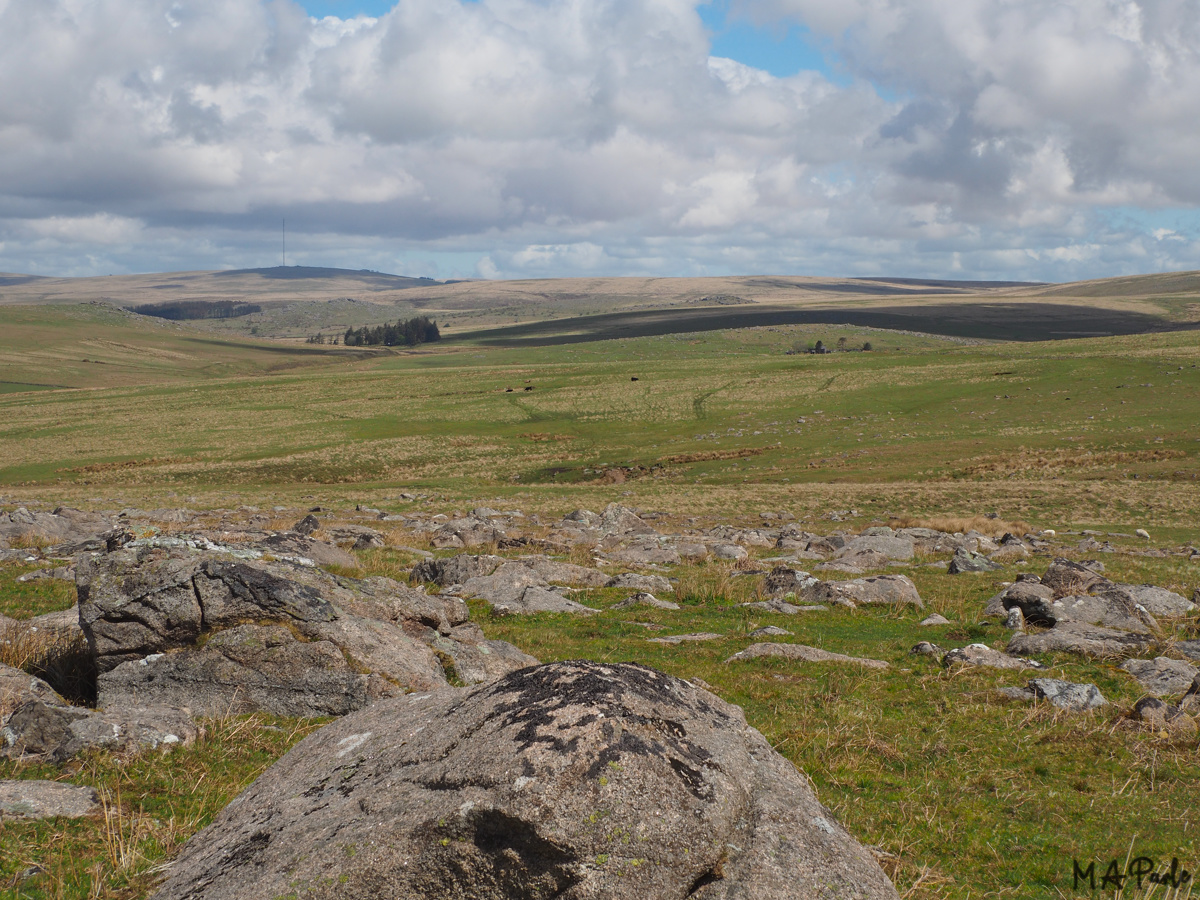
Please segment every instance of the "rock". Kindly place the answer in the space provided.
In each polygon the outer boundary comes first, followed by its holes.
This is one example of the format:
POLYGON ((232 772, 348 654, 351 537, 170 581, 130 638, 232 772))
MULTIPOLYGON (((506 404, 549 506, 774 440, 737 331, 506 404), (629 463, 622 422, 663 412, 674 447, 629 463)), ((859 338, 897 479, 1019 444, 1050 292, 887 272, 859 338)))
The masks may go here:
POLYGON ((456 597, 432 597, 387 578, 351 579, 290 563, 232 559, 207 553, 126 550, 79 563, 80 622, 96 657, 103 697, 170 703, 191 691, 208 711, 229 704, 285 715, 329 715, 404 689, 423 690, 447 685, 441 653, 476 661, 484 654, 490 671, 511 655, 487 644, 481 633, 461 629, 469 617, 466 605, 456 597), (213 635, 202 649, 195 647, 202 628, 213 635), (112 678, 107 674, 127 663, 135 664, 112 678), (144 658, 166 652, 168 656, 139 665, 144 658), (231 695, 244 682, 235 704, 231 695), (473 647, 446 647, 465 642, 473 647))
POLYGON ((1012 656, 993 649, 984 644, 976 643, 965 647, 948 651, 943 658, 942 664, 947 670, 956 666, 965 667, 985 667, 1016 670, 1044 668, 1041 663, 1029 659, 1012 656))
POLYGON ((578 523, 587 527, 599 527, 602 521, 601 516, 591 511, 583 509, 578 509, 564 516, 564 522, 578 523))
POLYGON ((679 554, 674 548, 653 542, 615 548, 606 552, 606 556, 612 561, 632 566, 672 565, 678 565, 681 561, 679 554))
MULTIPOLYGON (((609 575, 595 568, 585 567, 549 559, 543 556, 519 559, 520 563, 530 568, 547 583, 593 588, 609 587, 613 586, 609 575)), ((645 590, 650 588, 636 586, 640 584, 653 584, 659 591, 668 591, 672 589, 669 582, 659 576, 642 576, 629 574, 633 580, 628 584, 622 586, 645 590), (637 579, 649 579, 651 581, 637 582, 637 579)))
MULTIPOLYGON (((404 691, 379 675, 358 675, 337 645, 329 641, 301 641, 283 626, 244 625, 218 632, 201 648, 154 655, 124 663, 98 677, 99 704, 104 707, 133 705, 141 699, 159 705, 189 708, 195 715, 208 716, 261 712, 290 717, 341 716, 381 698, 396 695, 404 691)), ((425 678, 425 688, 446 684, 446 680, 425 678)), ((433 660, 423 660, 421 675, 434 670, 433 660)))
POLYGON ((488 520, 467 517, 452 520, 441 526, 430 539, 430 545, 437 549, 473 547, 498 544, 507 537, 504 531, 488 520))
POLYGON ((646 592, 639 592, 619 602, 611 608, 616 609, 625 609, 637 606, 647 606, 660 609, 675 610, 681 609, 679 605, 673 602, 660 600, 650 593, 646 592))
POLYGON ((24 583, 41 580, 59 580, 74 581, 74 571, 73 567, 62 566, 53 568, 36 570, 20 576, 15 580, 19 583, 24 583))
MULTIPOLYGON (((1168 618, 1184 616, 1195 611, 1197 606, 1180 595, 1153 585, 1115 584, 1110 593, 1122 595, 1136 606, 1140 606, 1152 616, 1168 618)), ((1104 591, 1105 596, 1111 591, 1104 591)))
POLYGON ((199 732, 185 709, 147 706, 128 708, 112 708, 100 711, 50 705, 36 700, 25 703, 13 713, 0 731, 0 739, 8 756, 31 757, 57 763, 64 761, 86 748, 101 747, 117 752, 131 752, 191 743, 199 732))
POLYGON ((1067 621, 1048 631, 1033 635, 1017 634, 1010 641, 1006 649, 1012 654, 1038 654, 1050 652, 1067 652, 1101 658, 1119 658, 1141 653, 1153 643, 1149 636, 1077 622, 1067 621))
POLYGON ((728 658, 726 663, 764 657, 778 657, 809 662, 822 662, 849 663, 869 668, 884 669, 890 667, 887 662, 880 660, 847 656, 800 644, 756 643, 728 658))
POLYGON ((1159 657, 1153 660, 1131 659, 1123 663, 1121 668, 1128 672, 1154 697, 1183 695, 1191 686, 1194 680, 1200 673, 1200 669, 1187 663, 1163 657, 1159 657))
POLYGON ((859 605, 913 605, 919 608, 925 607, 915 586, 907 576, 897 575, 882 575, 843 581, 820 581, 805 589, 798 598, 810 603, 828 603, 853 608, 859 605))
POLYGON ((863 534, 865 535, 850 539, 838 554, 840 556, 868 552, 877 553, 891 560, 907 561, 914 557, 914 543, 912 537, 878 534, 863 534))
POLYGON ((1007 543, 1002 542, 1000 547, 988 556, 991 561, 997 563, 1009 563, 1030 558, 1031 554, 1030 548, 1017 538, 1007 543))
POLYGON ((919 655, 936 655, 943 652, 937 645, 927 641, 920 641, 910 650, 910 654, 919 655))
POLYGON ((707 546, 701 543, 693 542, 680 542, 675 545, 676 551, 681 558, 691 561, 701 561, 707 558, 709 554, 707 546))
POLYGON ((353 542, 352 549, 358 551, 381 548, 387 546, 381 535, 376 534, 361 534, 353 542))
POLYGON ((1191 659, 1200 661, 1200 640, 1194 640, 1190 641, 1182 641, 1178 642, 1174 645, 1174 649, 1191 659))
POLYGON ((919 624, 921 626, 942 626, 952 624, 949 620, 939 614, 934 613, 922 620, 919 624))
POLYGON ((822 564, 818 568, 825 570, 841 571, 854 574, 886 568, 891 564, 892 560, 884 554, 871 550, 863 550, 845 555, 830 562, 822 564))
POLYGON ((749 633, 749 636, 754 637, 788 636, 793 634, 793 633, 777 626, 763 626, 749 633))
POLYGON ((536 586, 529 586, 522 591, 520 595, 507 601, 491 603, 494 611, 502 615, 518 614, 553 613, 592 614, 601 611, 571 600, 556 592, 536 586))
POLYGON ((69 640, 83 637, 79 619, 79 611, 77 605, 64 610, 47 613, 25 620, 24 624, 34 631, 44 631, 55 632, 62 638, 69 640))
POLYGON ((0 780, 0 818, 39 819, 59 817, 79 818, 99 811, 101 804, 99 795, 94 788, 44 780, 0 780))
POLYGON ((1143 609, 1139 608, 1120 592, 1108 592, 1099 596, 1066 596, 1056 600, 1045 610, 1045 616, 1056 625, 1065 622, 1079 622, 1145 634, 1158 630, 1157 622, 1143 609))
POLYGON ((20 669, 0 664, 0 722, 17 708, 30 701, 39 701, 48 705, 64 707, 70 705, 43 680, 20 669))
POLYGON ((1040 626, 1051 626, 1070 621, 1145 633, 1157 630, 1157 623, 1151 615, 1135 603, 1127 593, 1108 582, 1099 581, 1092 586, 1098 593, 1094 595, 1083 594, 1079 595, 1059 594, 1047 585, 1018 582, 1002 592, 1002 602, 1007 609, 1019 608, 1026 622, 1040 626))
POLYGON ((790 595, 798 597, 807 589, 819 583, 817 579, 805 572, 783 565, 775 567, 764 579, 764 590, 771 598, 784 598, 790 595))
POLYGON ((632 510, 618 504, 612 503, 607 506, 601 515, 598 526, 602 533, 608 535, 612 534, 621 535, 633 534, 638 535, 651 535, 657 533, 654 528, 642 519, 632 510))
POLYGON ((321 528, 321 522, 313 514, 308 514, 294 524, 292 530, 297 533, 305 536, 309 536, 321 528))
POLYGON ((1192 714, 1200 714, 1200 674, 1194 680, 1191 686, 1179 703, 1180 708, 1192 714))
POLYGON ((1178 707, 1170 705, 1154 697, 1144 697, 1135 704, 1130 713, 1130 718, 1145 724, 1155 731, 1166 731, 1173 736, 1193 736, 1199 731, 1196 720, 1178 707))
MULTIPOLYGON (((1045 574, 1041 577, 1041 583, 1051 589, 1055 598, 1069 595, 1081 595, 1089 593, 1090 589, 1107 581, 1104 577, 1095 570, 1062 558, 1055 558, 1045 574)), ((1027 619, 1030 614, 1026 611, 1027 619)))
POLYGON ((335 565, 353 569, 359 566, 357 558, 347 551, 329 543, 295 533, 273 533, 256 545, 257 549, 280 560, 298 562, 306 560, 311 564, 322 566, 335 565))
POLYGON ((1005 624, 1007 628, 1016 631, 1024 631, 1026 624, 1024 614, 1019 606, 1013 606, 1008 612, 1005 624))
POLYGON ((650 593, 658 592, 663 593, 673 591, 673 587, 667 578, 657 575, 643 575, 632 573, 623 573, 605 582, 607 587, 629 589, 650 593))
POLYGON ((490 575, 505 560, 497 555, 479 556, 465 554, 461 554, 448 558, 434 558, 424 559, 414 567, 411 580, 419 582, 432 582, 444 586, 466 583, 470 578, 490 575))
POLYGON ((804 778, 745 723, 740 710, 693 685, 636 665, 550 664, 513 673, 495 684, 456 694, 415 695, 379 703, 310 735, 257 780, 206 829, 186 843, 155 900, 267 900, 292 893, 298 884, 315 900, 323 898, 452 897, 499 900, 517 897, 607 898, 611 900, 739 895, 764 900, 809 896, 896 900, 897 894, 874 860, 816 800, 804 778))
POLYGON ((999 570, 1002 566, 989 560, 986 556, 964 550, 958 550, 950 562, 947 570, 947 574, 984 573, 999 570))
POLYGON ((705 633, 691 633, 676 635, 671 635, 648 639, 649 642, 668 644, 679 644, 685 642, 697 642, 724 639, 724 635, 712 633, 705 633))
POLYGON ((506 613, 577 612, 591 613, 599 611, 567 599, 561 594, 548 590, 548 585, 534 569, 514 562, 504 562, 489 575, 470 578, 462 586, 462 593, 467 596, 477 597, 486 601, 494 608, 503 607, 506 613))
POLYGON ((1080 684, 1054 679, 1035 679, 1029 682, 1029 686, 1035 693, 1039 699, 1045 699, 1058 708, 1073 712, 1082 712, 1105 705, 1106 701, 1094 684, 1080 684))
POLYGON ((712 555, 718 559, 725 560, 741 560, 747 558, 748 554, 747 550, 740 545, 727 543, 719 543, 712 546, 712 555))

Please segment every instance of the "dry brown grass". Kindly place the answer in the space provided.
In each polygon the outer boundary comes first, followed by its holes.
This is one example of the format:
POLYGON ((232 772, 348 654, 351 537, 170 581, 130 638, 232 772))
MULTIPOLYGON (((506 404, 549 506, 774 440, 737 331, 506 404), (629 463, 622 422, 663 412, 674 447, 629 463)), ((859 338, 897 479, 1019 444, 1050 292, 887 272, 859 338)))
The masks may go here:
POLYGON ((974 531, 992 537, 1000 537, 1007 533, 1022 535, 1033 530, 1029 523, 1022 520, 1008 520, 1001 518, 992 519, 984 516, 962 517, 935 517, 925 518, 906 516, 889 520, 889 525, 894 529, 918 527, 928 528, 950 533, 963 533, 974 531))
MULTIPOLYGON (((14 622, 0 628, 0 663, 25 671, 42 679, 67 700, 77 703, 88 703, 95 700, 95 665, 82 634, 47 629, 35 629, 26 622, 14 622)), ((0 698, 0 719, 12 712, 4 700, 0 698)))

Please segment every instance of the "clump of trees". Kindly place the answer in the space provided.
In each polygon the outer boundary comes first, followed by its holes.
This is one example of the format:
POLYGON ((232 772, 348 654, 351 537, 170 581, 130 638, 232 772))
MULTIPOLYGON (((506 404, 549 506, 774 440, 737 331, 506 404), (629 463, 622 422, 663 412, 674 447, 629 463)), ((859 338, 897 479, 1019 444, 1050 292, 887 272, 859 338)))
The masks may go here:
POLYGON ((263 311, 259 304, 242 303, 231 301, 176 301, 167 303, 142 305, 131 307, 132 311, 138 314, 174 320, 220 319, 240 317, 263 311))
POLYGON ((327 343, 335 346, 339 344, 339 337, 336 335, 332 336, 327 340, 323 334, 319 333, 306 338, 306 343, 313 344, 319 344, 323 345, 327 343))
POLYGON ((343 337, 344 346, 369 346, 373 345, 396 346, 403 345, 412 346, 422 343, 440 341, 440 332, 435 321, 426 316, 420 316, 398 322, 394 325, 388 324, 373 327, 367 326, 358 329, 348 328, 343 337))

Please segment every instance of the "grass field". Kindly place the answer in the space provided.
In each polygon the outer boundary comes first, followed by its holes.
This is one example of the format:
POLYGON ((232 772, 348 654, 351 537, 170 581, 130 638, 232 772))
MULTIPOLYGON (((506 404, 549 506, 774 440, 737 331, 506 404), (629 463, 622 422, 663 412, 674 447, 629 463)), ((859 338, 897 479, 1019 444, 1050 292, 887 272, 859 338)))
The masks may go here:
MULTIPOLYGON (((765 511, 787 511, 821 532, 900 517, 929 518, 995 513, 1043 528, 1149 529, 1156 546, 1187 546, 1199 539, 1200 333, 1186 328, 1144 334, 1008 343, 969 337, 810 322, 662 333, 644 327, 621 339, 581 321, 470 333, 418 351, 360 351, 230 339, 128 315, 105 305, 0 306, 0 505, 41 502, 100 508, 354 505, 447 512, 482 504, 555 515, 616 501, 711 523, 752 523, 765 511), (788 354, 818 341, 847 352, 788 354), (587 340, 546 342, 573 332, 587 340)), ((489 618, 482 606, 472 609, 489 636, 510 640, 545 661, 580 657, 638 661, 710 684, 810 776, 820 796, 861 841, 877 846, 903 895, 911 897, 1073 897, 1071 860, 1124 858, 1127 850, 1200 868, 1193 825, 1200 800, 1196 743, 1129 727, 1122 716, 1139 695, 1113 664, 1047 657, 1053 676, 1096 683, 1113 705, 1082 717, 997 700, 995 686, 1024 684, 1021 673, 950 673, 907 650, 922 638, 950 647, 980 640, 1001 647, 1007 632, 978 625, 983 602, 1020 569, 956 578, 919 565, 908 570, 929 605, 953 624, 922 629, 916 611, 837 610, 806 618, 747 613, 735 604, 753 596, 754 579, 716 562, 678 569, 681 611, 604 612, 596 617, 489 618), (800 642, 892 663, 886 672, 761 660, 726 665, 753 627, 784 626, 800 642), (652 635, 641 623, 725 635, 720 641, 671 647, 645 642, 652 635)), ((312 725, 253 718, 211 723, 203 742, 183 752, 128 761, 97 755, 64 772, 1 764, 0 776, 44 774, 101 786, 114 811, 102 824, 0 825, 0 897, 130 897, 145 895, 156 864, 312 725), (47 860, 53 876, 3 884, 24 868, 47 860)), ((1200 568, 1180 557, 1152 559, 1115 554, 1104 559, 1111 578, 1154 583, 1189 595, 1200 583, 1200 568)), ((20 618, 70 604, 70 590, 48 582, 16 583, 28 566, 0 567, 0 611, 20 618)), ((396 575, 412 558, 387 550, 361 553, 362 571, 396 575)), ((1186 302, 1161 305, 1173 327, 1188 324, 1186 302)), ((1064 331, 1099 330, 1081 305, 1064 331)), ((607 608, 619 596, 601 590, 586 601, 607 608)), ((1196 636, 1200 622, 1188 621, 1179 633, 1196 636)))

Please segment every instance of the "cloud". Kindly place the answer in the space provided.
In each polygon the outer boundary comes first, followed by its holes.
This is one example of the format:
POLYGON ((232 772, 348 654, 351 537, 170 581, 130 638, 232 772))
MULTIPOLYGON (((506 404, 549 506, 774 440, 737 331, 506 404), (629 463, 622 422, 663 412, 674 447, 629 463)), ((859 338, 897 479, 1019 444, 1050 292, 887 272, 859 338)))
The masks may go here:
POLYGON ((1190 225, 1171 225, 1178 239, 1105 215, 1110 207, 1194 209, 1199 199, 1200 13, 1193 4, 1089 1, 1052 5, 1022 0, 744 0, 736 12, 764 23, 800 22, 834 54, 838 83, 815 71, 779 79, 742 62, 714 57, 695 0, 403 0, 381 17, 311 19, 291 0, 0 0, 0 269, 68 272, 273 264, 280 220, 288 218, 290 260, 398 270, 412 264, 444 275, 675 274, 732 272, 875 273, 1053 279, 1200 265, 1190 225))

